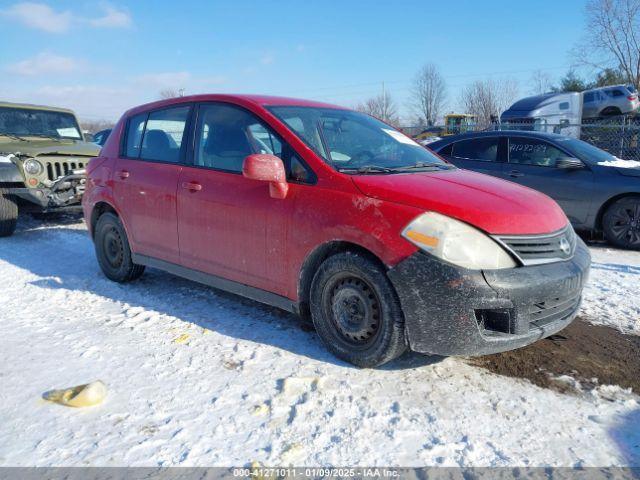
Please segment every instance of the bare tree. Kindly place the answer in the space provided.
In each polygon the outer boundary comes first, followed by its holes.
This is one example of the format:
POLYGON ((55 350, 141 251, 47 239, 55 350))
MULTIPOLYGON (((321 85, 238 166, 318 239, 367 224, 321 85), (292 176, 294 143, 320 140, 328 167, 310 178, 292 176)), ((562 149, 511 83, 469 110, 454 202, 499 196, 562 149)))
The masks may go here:
POLYGON ((492 123, 492 119, 498 116, 511 105, 518 95, 518 89, 517 82, 512 79, 505 79, 498 81, 490 79, 482 81, 478 80, 463 89, 460 102, 466 113, 469 113, 477 116, 479 126, 486 127, 492 123))
POLYGON ((550 92, 553 88, 552 80, 549 74, 541 70, 537 70, 532 73, 530 81, 531 87, 530 93, 533 95, 539 95, 550 92))
POLYGON ((184 89, 164 88, 159 93, 159 97, 162 99, 168 99, 180 97, 184 96, 184 89))
POLYGON ((417 115, 423 118, 428 126, 434 125, 443 109, 446 98, 446 84, 443 77, 434 64, 428 64, 423 66, 416 76, 410 93, 412 106, 417 115))
POLYGON ((618 68, 628 82, 640 87, 640 0, 590 0, 587 4, 586 11, 587 23, 585 36, 581 43, 574 49, 573 54, 579 64, 592 66, 601 69, 608 67, 618 68))
POLYGON ((355 109, 361 112, 366 113, 392 125, 399 126, 400 122, 397 107, 391 96, 388 93, 384 92, 383 93, 358 104, 355 109))

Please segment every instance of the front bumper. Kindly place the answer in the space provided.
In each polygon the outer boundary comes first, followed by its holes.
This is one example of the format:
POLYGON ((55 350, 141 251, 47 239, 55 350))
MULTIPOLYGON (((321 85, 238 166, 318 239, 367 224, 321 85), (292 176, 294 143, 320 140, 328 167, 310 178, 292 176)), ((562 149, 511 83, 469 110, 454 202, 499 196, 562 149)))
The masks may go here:
POLYGON ((587 279, 591 261, 589 252, 582 240, 578 239, 573 259, 544 265, 522 267, 502 270, 482 271, 467 270, 441 261, 430 255, 419 252, 402 261, 387 273, 399 296, 403 310, 408 341, 411 349, 423 353, 442 355, 482 355, 510 350, 524 346, 558 332, 572 322, 579 310, 583 287, 587 279))
POLYGON ((8 193, 12 194, 24 200, 37 207, 41 211, 81 211, 81 207, 80 202, 85 189, 86 176, 83 170, 60 178, 53 182, 49 188, 9 188, 8 193))

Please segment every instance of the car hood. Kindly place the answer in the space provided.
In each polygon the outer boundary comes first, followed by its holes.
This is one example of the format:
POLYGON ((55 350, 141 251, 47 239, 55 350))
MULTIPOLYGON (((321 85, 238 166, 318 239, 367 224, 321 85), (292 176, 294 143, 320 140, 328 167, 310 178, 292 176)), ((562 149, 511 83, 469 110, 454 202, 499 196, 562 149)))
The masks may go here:
POLYGON ((615 168, 616 171, 620 174, 624 176, 635 177, 640 177, 640 167, 635 167, 637 168, 615 168))
POLYGON ((556 231, 566 226, 568 221, 565 215, 555 201, 540 192, 497 178, 461 169, 446 171, 383 175, 366 175, 354 176, 353 180, 358 189, 367 196, 382 200, 404 204, 429 211, 433 211, 459 219, 491 234, 542 234, 556 231))
POLYGON ((81 141, 67 140, 40 139, 34 140, 32 136, 25 141, 10 139, 0 136, 0 154, 19 154, 23 156, 54 155, 85 156, 94 157, 99 154, 100 147, 95 144, 81 141))

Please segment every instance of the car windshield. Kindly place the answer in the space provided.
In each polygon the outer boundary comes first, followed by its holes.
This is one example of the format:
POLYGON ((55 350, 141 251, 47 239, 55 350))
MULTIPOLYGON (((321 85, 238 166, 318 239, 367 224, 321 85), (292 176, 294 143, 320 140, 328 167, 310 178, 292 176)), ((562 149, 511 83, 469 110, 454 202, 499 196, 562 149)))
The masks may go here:
POLYGON ((0 135, 19 136, 19 137, 30 136, 34 136, 54 138, 66 138, 78 140, 82 138, 75 116, 70 113, 42 110, 0 107, 0 135))
POLYGON ((577 158, 586 162, 595 164, 601 162, 609 161, 615 159, 615 157, 609 153, 586 142, 572 138, 566 138, 558 140, 560 145, 570 152, 577 158))
POLYGON ((455 168, 392 127, 368 115, 353 111, 327 108, 278 106, 268 108, 271 112, 288 126, 297 136, 320 156, 327 163, 337 170, 345 173, 366 174, 393 173, 410 170, 438 170, 455 168))

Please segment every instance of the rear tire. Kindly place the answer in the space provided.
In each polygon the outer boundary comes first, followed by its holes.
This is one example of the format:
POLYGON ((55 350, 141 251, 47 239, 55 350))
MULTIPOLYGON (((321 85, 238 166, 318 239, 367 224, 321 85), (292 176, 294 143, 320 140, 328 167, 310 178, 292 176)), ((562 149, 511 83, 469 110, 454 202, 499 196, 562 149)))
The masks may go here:
POLYGON ((100 267, 107 278, 116 282, 123 283, 137 279, 144 273, 145 267, 132 262, 132 256, 126 232, 119 218, 115 215, 111 213, 104 213, 99 218, 95 227, 94 240, 96 254, 100 267))
POLYGON ((640 249, 640 197, 625 197, 616 201, 608 207, 603 217, 603 228, 605 236, 608 242, 617 247, 627 249, 640 249))
POLYGON ((8 194, 5 189, 0 188, 0 237, 7 237, 13 235, 16 228, 18 216, 18 205, 15 196, 8 194))
POLYGON ((407 349, 404 332, 404 316, 396 293, 383 268, 371 259, 361 254, 348 252, 334 255, 325 260, 315 275, 311 286, 310 303, 312 320, 317 332, 328 349, 339 358, 363 368, 377 367, 398 357, 407 349))
POLYGON ((601 116, 604 117, 617 116, 622 115, 622 111, 619 108, 615 107, 607 107, 601 112, 601 116))

